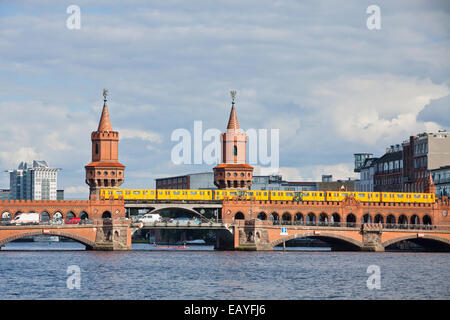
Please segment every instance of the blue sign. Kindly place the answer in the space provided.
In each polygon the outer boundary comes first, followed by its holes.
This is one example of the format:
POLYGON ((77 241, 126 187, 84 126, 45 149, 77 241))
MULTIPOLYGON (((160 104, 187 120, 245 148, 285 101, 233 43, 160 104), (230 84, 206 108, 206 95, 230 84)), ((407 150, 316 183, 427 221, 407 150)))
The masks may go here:
POLYGON ((280 236, 281 235, 288 235, 287 228, 286 227, 282 227, 281 230, 280 236))

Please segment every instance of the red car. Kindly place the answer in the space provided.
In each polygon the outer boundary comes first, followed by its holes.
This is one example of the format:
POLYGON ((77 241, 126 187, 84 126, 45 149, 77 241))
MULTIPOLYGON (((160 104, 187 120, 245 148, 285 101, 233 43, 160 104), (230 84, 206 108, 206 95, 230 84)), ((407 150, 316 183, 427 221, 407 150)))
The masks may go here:
POLYGON ((80 223, 81 219, 80 217, 70 217, 72 218, 68 218, 65 220, 65 224, 76 224, 80 223))

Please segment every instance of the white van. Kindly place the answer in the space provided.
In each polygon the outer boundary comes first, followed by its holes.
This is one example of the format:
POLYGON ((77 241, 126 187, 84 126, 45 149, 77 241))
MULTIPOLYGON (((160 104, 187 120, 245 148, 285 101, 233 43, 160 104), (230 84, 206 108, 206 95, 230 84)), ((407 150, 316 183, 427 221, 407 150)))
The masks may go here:
POLYGON ((39 213, 22 213, 18 215, 10 222, 13 224, 17 224, 15 225, 22 224, 30 224, 28 223, 38 224, 40 221, 39 213))
POLYGON ((146 213, 148 214, 143 215, 142 217, 137 220, 140 222, 147 223, 160 222, 162 220, 160 215, 158 214, 146 213))

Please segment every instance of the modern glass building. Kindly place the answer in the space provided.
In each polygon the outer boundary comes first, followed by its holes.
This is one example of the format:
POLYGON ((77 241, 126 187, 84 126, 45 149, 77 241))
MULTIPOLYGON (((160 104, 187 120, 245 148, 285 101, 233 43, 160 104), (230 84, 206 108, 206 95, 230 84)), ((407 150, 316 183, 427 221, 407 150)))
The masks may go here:
POLYGON ((57 172, 61 169, 57 168, 49 168, 49 167, 46 161, 39 161, 35 160, 31 162, 21 162, 17 169, 6 171, 10 173, 10 188, 9 199, 16 200, 57 200, 57 172))

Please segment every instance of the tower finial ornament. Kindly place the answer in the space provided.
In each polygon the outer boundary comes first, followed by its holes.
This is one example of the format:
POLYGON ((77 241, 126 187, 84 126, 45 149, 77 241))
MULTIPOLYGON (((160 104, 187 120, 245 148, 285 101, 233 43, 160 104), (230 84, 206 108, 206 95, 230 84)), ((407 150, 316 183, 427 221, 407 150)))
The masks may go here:
POLYGON ((108 99, 106 98, 108 94, 109 93, 107 89, 103 89, 104 102, 105 101, 108 99))
POLYGON ((232 99, 232 103, 234 106, 235 102, 236 94, 237 94, 236 90, 232 90, 231 92, 230 90, 230 94, 232 99))

